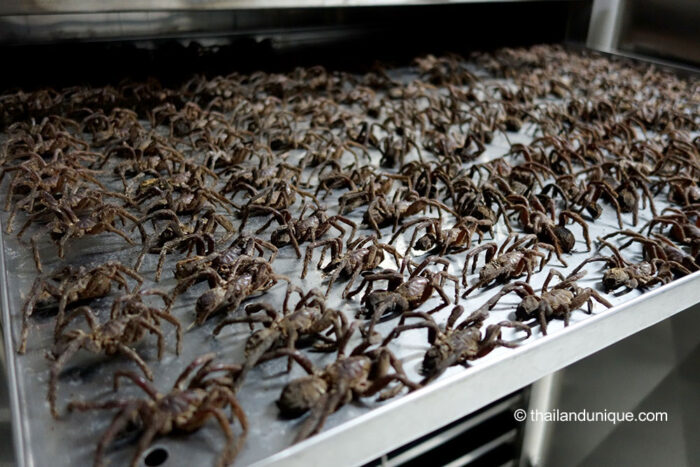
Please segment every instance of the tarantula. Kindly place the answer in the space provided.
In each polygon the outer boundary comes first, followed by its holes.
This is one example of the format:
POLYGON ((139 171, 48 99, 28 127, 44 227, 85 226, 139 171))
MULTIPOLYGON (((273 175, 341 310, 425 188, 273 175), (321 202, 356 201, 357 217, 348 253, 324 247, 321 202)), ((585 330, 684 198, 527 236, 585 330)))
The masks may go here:
POLYGON ((265 291, 276 284, 280 279, 289 283, 289 279, 285 276, 275 274, 269 262, 262 258, 255 258, 248 256, 240 256, 231 266, 229 275, 225 280, 214 268, 206 267, 191 275, 180 280, 172 293, 173 299, 186 290, 192 285, 204 278, 209 280, 210 289, 204 292, 197 300, 195 307, 196 318, 192 325, 202 325, 211 315, 237 309, 243 300, 256 293, 265 291))
POLYGON ((228 247, 220 251, 214 252, 205 256, 197 256, 176 262, 175 277, 180 280, 190 276, 206 268, 213 268, 222 278, 226 279, 231 276, 232 269, 240 258, 245 256, 252 257, 257 253, 260 257, 264 257, 265 250, 270 251, 269 264, 274 261, 278 252, 277 248, 270 243, 259 238, 247 235, 239 235, 228 247))
POLYGON ((630 230, 623 230, 621 231, 613 232, 601 238, 602 240, 619 235, 630 237, 629 241, 620 247, 621 250, 627 247, 634 242, 642 243, 643 249, 643 253, 645 261, 652 261, 656 258, 666 262, 678 276, 684 276, 700 269, 693 256, 688 254, 663 235, 654 232, 650 238, 630 230))
POLYGON ((339 231, 341 237, 345 234, 345 230, 339 223, 343 223, 352 228, 347 242, 352 241, 357 227, 355 223, 342 215, 328 216, 323 208, 317 208, 305 219, 306 205, 304 204, 298 218, 294 219, 287 210, 280 212, 269 207, 269 212, 274 215, 267 223, 257 230, 255 234, 261 234, 275 218, 281 226, 271 234, 270 242, 278 248, 292 244, 299 258, 301 258, 301 252, 298 245, 308 241, 314 242, 328 232, 332 227, 339 231))
POLYGON ((376 233, 378 238, 382 238, 380 228, 392 225, 395 233, 400 223, 406 218, 423 211, 430 206, 437 208, 440 216, 443 210, 451 213, 456 216, 457 214, 450 208, 438 201, 421 197, 409 196, 402 199, 398 198, 399 192, 398 190, 390 203, 384 196, 380 196, 371 201, 363 216, 363 223, 371 227, 376 233))
POLYGON ((406 256, 412 248, 423 251, 431 250, 431 254, 442 256, 448 254, 456 254, 470 249, 472 237, 476 232, 482 240, 484 234, 479 227, 486 226, 491 227, 492 223, 487 220, 482 220, 471 217, 460 218, 451 228, 443 230, 441 219, 423 217, 405 223, 398 229, 389 242, 391 244, 405 231, 411 227, 415 226, 414 230, 405 252, 406 256), (425 227, 427 232, 417 240, 418 232, 425 227))
POLYGON ((695 210, 695 222, 690 218, 694 217, 689 212, 685 212, 674 208, 666 208, 662 213, 662 215, 654 217, 648 224, 647 236, 653 229, 657 225, 661 226, 660 232, 666 224, 670 227, 667 235, 672 239, 679 243, 689 246, 691 249, 691 254, 697 256, 700 249, 700 226, 697 220, 698 216, 697 210, 695 210))
POLYGON ((381 173, 368 176, 365 180, 363 184, 356 189, 345 192, 339 198, 339 213, 343 215, 359 207, 368 205, 374 200, 379 197, 388 195, 392 189, 396 180, 405 180, 405 176, 381 173))
MULTIPOLYGON (((120 206, 104 202, 101 195, 96 192, 85 192, 81 194, 66 194, 58 200, 46 192, 42 192, 42 200, 46 207, 28 218, 25 224, 16 236, 20 239, 31 223, 46 220, 49 236, 58 246, 58 255, 63 259, 65 244, 69 239, 109 232, 116 233, 129 243, 134 244, 133 240, 122 230, 115 225, 118 219, 124 224, 127 220, 132 221, 138 227, 141 234, 142 241, 146 241, 146 233, 143 227, 134 216, 120 206)), ((36 267, 41 273, 42 267, 36 241, 42 232, 39 232, 32 237, 32 245, 36 267)))
POLYGON ((290 165, 286 163, 264 165, 262 159, 258 168, 245 167, 237 164, 227 168, 223 173, 229 177, 227 183, 220 191, 225 194, 232 193, 234 197, 241 190, 247 191, 251 196, 256 195, 259 191, 274 185, 281 181, 288 180, 293 180, 300 175, 301 169, 290 165))
POLYGON ((365 275, 361 284, 358 288, 347 295, 349 299, 367 286, 361 301, 365 306, 365 310, 358 313, 367 315, 370 319, 367 331, 367 336, 372 336, 375 325, 380 318, 404 313, 416 309, 431 298, 435 290, 443 301, 426 313, 432 314, 449 305, 451 301, 443 289, 445 279, 453 281, 455 285, 455 303, 458 299, 460 279, 447 273, 449 262, 443 258, 429 256, 410 273, 409 277, 406 281, 402 272, 409 262, 405 257, 400 272, 393 270, 384 270, 380 273, 365 275), (387 290, 372 290, 372 283, 385 279, 388 283, 387 290), (425 268, 432 263, 443 264, 444 270, 437 272, 433 272, 425 268))
POLYGON ((467 285, 467 274, 469 259, 473 256, 472 273, 476 271, 477 259, 480 252, 486 250, 486 263, 480 271, 478 281, 464 292, 462 297, 466 298, 473 290, 485 286, 494 281, 503 282, 520 276, 526 272, 528 283, 538 258, 540 258, 540 271, 548 261, 554 248, 549 244, 537 243, 537 238, 533 233, 518 239, 516 234, 511 233, 500 247, 494 243, 484 244, 472 249, 467 253, 462 274, 463 286, 467 285), (544 248, 550 250, 550 255, 546 258, 542 252, 536 250, 536 248, 544 248), (506 249, 512 239, 515 239, 514 243, 506 249), (534 243, 529 247, 523 246, 529 242, 534 243))
POLYGON ((518 294, 522 300, 516 309, 516 318, 521 321, 526 321, 534 318, 538 320, 543 334, 547 335, 547 322, 554 318, 564 319, 565 326, 569 326, 570 313, 586 304, 588 305, 588 314, 592 313, 593 299, 609 308, 613 306, 594 289, 579 287, 575 282, 585 275, 586 271, 582 271, 565 277, 557 270, 551 269, 542 287, 540 295, 536 295, 531 286, 524 282, 517 281, 513 285, 512 291, 518 294), (546 288, 554 275, 558 276, 561 281, 550 290, 546 288))
POLYGON ((215 354, 209 353, 194 359, 177 378, 171 390, 165 394, 160 393, 150 382, 130 371, 116 371, 114 377, 114 390, 118 389, 119 378, 128 378, 146 393, 147 398, 116 399, 101 402, 83 401, 73 401, 68 406, 69 411, 110 410, 119 409, 109 427, 104 433, 97 446, 94 465, 98 467, 103 465, 104 452, 116 436, 131 425, 135 425, 142 433, 130 464, 133 467, 137 465, 141 455, 147 448, 155 437, 179 432, 190 433, 201 429, 211 418, 215 419, 226 438, 226 444, 215 465, 222 466, 231 464, 242 447, 248 432, 248 424, 247 417, 237 401, 233 384, 240 370, 239 366, 230 364, 214 363, 215 354), (225 410, 230 407, 231 417, 237 418, 243 432, 236 438, 225 410))
POLYGON ((94 177, 98 172, 82 167, 74 167, 70 164, 60 160, 57 153, 52 160, 46 161, 37 155, 32 153, 32 158, 16 166, 3 168, 0 172, 0 182, 6 173, 14 171, 14 175, 10 181, 6 197, 5 208, 6 212, 12 208, 6 227, 6 232, 10 233, 13 229, 13 222, 19 210, 23 210, 31 215, 46 207, 43 192, 55 196, 60 196, 68 186, 72 189, 87 182, 95 185, 96 189, 103 190, 107 189, 94 177), (13 202, 13 197, 20 194, 20 199, 13 202))
POLYGON ((156 226, 156 219, 169 219, 165 227, 147 239, 133 269, 138 271, 146 254, 149 253, 160 254, 155 277, 157 283, 160 279, 163 265, 167 254, 174 249, 179 249, 189 255, 194 248, 198 255, 207 255, 213 253, 215 246, 215 240, 213 234, 219 225, 232 234, 235 230, 230 222, 224 217, 211 210, 206 211, 201 217, 196 218, 195 225, 181 223, 179 218, 174 211, 167 209, 155 211, 140 219, 139 223, 143 224, 147 221, 153 219, 156 226))
MULTIPOLYGON (((245 348, 246 360, 234 387, 239 388, 247 374, 262 358, 265 354, 278 348, 284 347, 291 351, 295 350, 297 340, 309 337, 325 342, 329 339, 322 333, 329 329, 336 333, 336 341, 331 345, 338 345, 347 320, 343 313, 333 309, 326 308, 324 296, 319 290, 313 289, 305 294, 299 287, 289 284, 286 295, 281 316, 272 305, 265 303, 254 303, 246 307, 246 317, 226 319, 217 325, 212 333, 217 336, 223 328, 232 324, 246 322, 252 324, 258 322, 262 323, 265 327, 254 332, 248 339, 245 348), (289 297, 292 292, 299 293, 299 300, 293 310, 289 311, 288 304, 289 297), (254 315, 260 311, 265 311, 265 316, 254 315)), ((293 361, 289 358, 289 370, 293 361)))
POLYGON ((164 337, 160 327, 160 319, 164 319, 174 325, 178 331, 177 340, 177 353, 179 354, 181 343, 181 326, 178 320, 163 310, 148 306, 141 300, 145 295, 159 295, 167 306, 171 305, 166 293, 154 290, 147 290, 121 297, 114 301, 109 320, 99 325, 97 318, 89 307, 81 306, 72 311, 58 327, 55 348, 49 356, 53 361, 50 373, 48 398, 52 414, 57 418, 56 398, 59 374, 70 358, 81 349, 110 356, 120 354, 134 361, 149 379, 153 378, 152 371, 135 350, 134 345, 141 341, 147 332, 158 336, 158 359, 162 358, 164 350, 164 337), (63 333, 64 329, 72 320, 83 315, 91 331, 87 332, 80 329, 72 329, 63 333))
POLYGON ((57 306, 56 329, 63 323, 65 311, 68 305, 76 304, 105 296, 111 292, 112 283, 115 282, 119 288, 129 291, 129 286, 125 276, 129 276, 136 281, 135 289, 141 286, 144 279, 134 270, 115 261, 111 261, 90 269, 83 266, 77 267, 67 266, 38 277, 34 282, 27 298, 22 308, 22 329, 18 351, 21 354, 25 352, 30 326, 30 320, 37 306, 57 306))
POLYGON ((504 326, 527 332, 526 338, 532 334, 529 326, 513 321, 503 321, 495 325, 489 325, 483 337, 480 328, 483 321, 468 318, 456 326, 457 321, 464 311, 462 305, 454 306, 446 325, 443 330, 429 314, 420 312, 409 312, 404 314, 405 318, 421 318, 422 322, 399 325, 387 336, 382 345, 386 345, 392 340, 407 330, 423 328, 428 328, 428 340, 431 346, 423 357, 422 370, 425 377, 421 384, 425 385, 438 377, 451 366, 459 364, 464 364, 468 361, 483 357, 498 346, 513 348, 518 346, 513 342, 501 340, 501 330, 504 326))
POLYGON ((272 185, 253 194, 245 205, 239 210, 238 214, 242 219, 239 231, 243 231, 249 217, 254 216, 261 216, 269 213, 269 207, 278 211, 288 209, 295 203, 297 194, 303 197, 311 199, 317 206, 321 206, 315 195, 299 188, 294 184, 286 180, 279 180, 272 185))
POLYGON ((664 284, 669 283, 674 277, 670 266, 679 267, 659 258, 638 263, 632 263, 623 258, 618 248, 603 239, 597 240, 613 252, 613 256, 594 256, 587 259, 571 272, 572 275, 578 273, 587 263, 604 261, 610 268, 603 273, 602 284, 607 293, 624 287, 628 290, 640 288, 648 288, 659 283, 664 284))
POLYGON ((206 209, 215 209, 219 206, 231 214, 231 206, 235 207, 234 203, 216 191, 206 187, 204 182, 169 180, 161 177, 147 180, 141 183, 134 199, 137 204, 141 205, 147 200, 152 200, 142 208, 144 212, 149 213, 167 208, 179 214, 187 214, 196 213, 206 209))
POLYGON ((349 280, 342 294, 343 298, 347 297, 352 286, 360 273, 374 269, 383 262, 385 252, 392 255, 398 268, 400 255, 392 246, 378 242, 375 235, 361 237, 352 242, 347 242, 347 252, 343 254, 342 249, 342 241, 338 239, 330 239, 313 243, 307 247, 301 279, 304 279, 315 248, 322 247, 321 255, 317 267, 325 274, 330 275, 329 283, 325 296, 327 297, 334 282, 339 278, 349 280), (321 266, 325 257, 325 252, 329 247, 331 251, 331 259, 325 266, 321 266))
POLYGON ((645 203, 648 201, 652 214, 656 217, 657 213, 650 189, 651 181, 641 172, 637 169, 631 170, 635 173, 628 173, 625 162, 614 162, 605 162, 579 172, 579 174, 592 170, 591 180, 607 186, 603 194, 606 199, 614 204, 619 211, 633 214, 633 225, 637 225, 640 199, 645 203), (613 190, 608 184, 616 182, 609 182, 604 175, 608 171, 613 170, 617 172, 619 183, 613 190), (617 199, 613 201, 612 194, 617 194, 617 199), (641 191, 642 195, 637 192, 638 187, 641 191))
MULTIPOLYGON (((317 176, 318 181, 314 195, 318 196, 322 190, 325 192, 321 199, 325 199, 331 194, 332 190, 345 189, 351 192, 358 190, 358 186, 363 186, 369 179, 377 176, 374 170, 371 166, 363 166, 349 170, 354 164, 343 169, 337 161, 328 161, 319 168, 317 176), (327 167, 332 167, 331 171, 327 173, 323 170, 327 167)), ((310 186, 311 183, 307 181, 306 186, 310 186)))
POLYGON ((568 266, 561 256, 561 252, 568 253, 573 249, 575 242, 575 237, 571 231, 565 227, 567 218, 571 219, 579 224, 582 228, 589 252, 591 248, 587 225, 581 216, 573 211, 565 210, 560 211, 559 218, 559 225, 555 224, 553 208, 551 211, 552 218, 548 216, 544 208, 536 197, 532 198, 535 203, 535 209, 533 210, 529 201, 521 196, 509 196, 507 200, 512 202, 510 207, 519 212, 520 222, 525 230, 536 235, 540 241, 554 246, 558 258, 564 266, 568 266), (520 201, 517 203, 512 201, 520 201))
POLYGON ((319 432, 323 426, 327 417, 354 398, 370 397, 380 392, 393 382, 399 383, 396 387, 388 389, 379 395, 379 400, 387 399, 396 395, 404 387, 408 387, 411 392, 421 386, 409 380, 404 371, 400 360, 394 356, 389 349, 382 347, 366 351, 367 343, 362 343, 347 356, 343 354, 353 328, 351 325, 339 349, 336 361, 321 369, 316 368, 311 361, 298 351, 278 350, 274 356, 292 356, 309 375, 290 381, 282 390, 277 405, 282 416, 288 418, 296 418, 310 411, 310 414, 297 433, 294 442, 299 442, 319 432), (394 372, 390 373, 392 367, 394 372))

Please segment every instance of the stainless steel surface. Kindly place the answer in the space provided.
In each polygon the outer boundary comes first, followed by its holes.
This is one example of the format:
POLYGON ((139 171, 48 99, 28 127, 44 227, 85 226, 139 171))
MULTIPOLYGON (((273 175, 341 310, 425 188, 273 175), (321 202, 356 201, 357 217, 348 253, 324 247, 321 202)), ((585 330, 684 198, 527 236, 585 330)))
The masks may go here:
POLYGON ((517 430, 513 429, 472 451, 464 454, 464 455, 450 463, 445 465, 445 467, 460 467, 477 460, 496 447, 503 444, 514 441, 517 436, 517 430))
MULTIPOLYGON (((412 460, 430 451, 434 450, 454 438, 480 425, 496 415, 511 411, 525 403, 524 396, 525 390, 520 392, 497 403, 485 409, 481 412, 470 416, 463 421, 456 424, 447 429, 442 430, 436 434, 410 448, 400 452, 398 455, 393 455, 388 459, 381 463, 382 467, 390 467, 399 466, 412 460)), ((463 456, 461 456, 462 464, 465 464, 463 456)), ((488 444, 492 447, 492 442, 488 444)))
POLYGON ((700 380, 697 375, 700 364, 700 304, 692 308, 624 340, 558 372, 560 383, 554 392, 551 407, 570 412, 595 411, 666 412, 668 421, 619 423, 593 422, 580 423, 546 422, 548 439, 542 446, 542 455, 538 461, 529 465, 542 467, 565 465, 582 467, 606 465, 634 465, 639 467, 665 465, 688 467, 700 465, 700 446, 697 441, 700 428, 700 380))
MULTIPOLYGON (((417 2, 392 2, 397 7, 371 8, 367 7, 385 5, 381 2, 356 3, 368 8, 353 8, 346 2, 319 4, 312 2, 282 2, 285 7, 250 8, 258 2, 240 2, 241 8, 221 3, 191 8, 199 2, 177 2, 176 7, 166 8, 158 2, 133 4, 121 2, 100 2, 95 5, 105 9, 91 8, 64 10, 41 9, 32 14, 36 5, 30 2, 25 13, 13 13, 6 9, 9 5, 0 1, 0 44, 21 45, 43 43, 53 44, 69 41, 147 41, 153 39, 194 40, 223 44, 242 36, 258 41, 269 40, 275 43, 296 39, 301 33, 311 37, 311 46, 317 47, 324 42, 337 42, 340 35, 344 41, 353 41, 360 33, 382 35, 389 40, 397 40, 397 31, 425 28, 425 42, 441 41, 454 49, 456 32, 460 31, 460 39, 476 34, 480 38, 487 36, 490 29, 479 35, 485 19, 503 28, 495 42, 502 43, 510 37, 510 43, 521 43, 538 35, 518 33, 523 27, 514 21, 514 16, 521 19, 525 16, 537 24, 567 23, 567 12, 572 5, 580 5, 589 0, 554 0, 534 3, 524 0, 507 2, 425 2, 423 7, 410 7, 417 2), (471 22, 469 31, 461 31, 464 21, 471 22), (475 16, 483 19, 478 24, 472 20, 475 16), (438 24, 444 25, 437 35, 438 24), (323 8, 332 5, 344 8, 323 8)), ((563 40, 563 32, 556 28, 550 28, 557 37, 548 41, 563 40)), ((458 51, 466 44, 459 42, 456 47, 458 51)), ((395 48, 406 47, 403 40, 395 48)), ((62 2, 56 1, 55 6, 61 6, 62 2)), ((88 4, 80 1, 81 8, 88 4)))
POLYGON ((14 467, 14 451, 12 431, 12 414, 10 408, 8 389, 8 382, 6 374, 4 348, 2 333, 0 333, 0 467, 14 467))
MULTIPOLYGON (((529 467, 541 465, 542 460, 545 454, 549 438, 549 433, 550 424, 542 420, 535 420, 531 417, 528 417, 525 422, 524 433, 522 441, 520 461, 519 467, 529 467)), ((535 409, 544 412, 552 410, 554 407, 555 397, 558 393, 560 382, 560 376, 563 370, 561 370, 550 374, 534 382, 529 389, 530 395, 527 408, 528 412, 535 409)))
POLYGON ((511 352, 498 352, 499 358, 486 358, 477 362, 472 369, 445 377, 431 386, 402 398, 290 448, 268 459, 259 465, 307 465, 324 460, 330 451, 338 459, 347 460, 347 465, 359 464, 368 460, 365 451, 380 453, 398 446, 482 407, 511 391, 527 385, 548 374, 564 367, 643 329, 669 317, 700 301, 700 274, 694 274, 618 306, 613 310, 598 314, 566 329, 561 329, 544 339, 538 339, 511 352))
MULTIPOLYGON (((291 375, 284 375, 285 361, 272 361, 252 371, 239 396, 252 424, 248 441, 238 460, 239 464, 303 466, 327 464, 330 458, 342 465, 360 465, 458 419, 557 370, 700 302, 700 273, 696 273, 642 295, 637 291, 608 297, 615 307, 608 311, 596 303, 592 317, 581 311, 575 312, 567 329, 560 320, 552 322, 545 338, 536 330, 533 337, 515 350, 501 348, 474 362, 469 369, 454 366, 432 385, 396 400, 348 405, 329 418, 324 432, 295 446, 289 446, 299 422, 279 420, 274 402, 286 380, 302 373, 297 367, 291 375)), ((110 420, 109 414, 76 414, 53 421, 45 403, 47 367, 43 352, 51 343, 50 323, 38 324, 31 335, 27 355, 19 356, 14 352, 20 325, 18 314, 23 294, 36 275, 30 253, 12 236, 2 235, 0 252, 2 307, 17 455, 18 466, 59 466, 89 464, 97 438, 110 420)), ((213 349, 233 361, 240 361, 248 327, 232 328, 217 339, 210 337, 213 321, 188 333, 181 358, 169 354, 158 364, 153 347, 143 349, 160 389, 166 389, 186 363, 194 356, 213 349)), ((109 382, 112 371, 126 363, 117 358, 97 364, 95 359, 76 359, 59 387, 60 408, 72 398, 110 397, 109 382)), ((215 427, 208 427, 188 437, 164 438, 153 444, 170 450, 169 465, 208 464, 223 440, 215 427)), ((68 247, 67 262, 78 263, 116 258, 133 260, 137 248, 120 246, 109 236, 99 236, 68 247)), ((392 346, 412 379, 418 378, 420 363, 427 346, 424 331, 405 332, 392 346)), ((275 270, 297 278, 301 265, 290 248, 284 248, 275 263, 275 270)), ((206 286, 202 283, 183 296, 174 312, 186 326, 191 320, 192 303, 206 286)), ((591 238, 616 230, 616 218, 608 208, 601 219, 591 224, 591 238)), ((518 298, 509 296, 493 310, 488 323, 512 318, 512 307, 518 298)), ((500 156, 508 151, 508 141, 498 134, 481 160, 500 156)), ((497 291, 490 288, 463 301, 468 309, 474 309, 497 291)), ((130 457, 131 445, 121 445, 109 453, 113 463, 118 465, 130 457)), ((574 254, 567 257, 571 269, 589 255, 580 237, 574 254)), ((508 134, 511 143, 531 141, 534 128, 525 126, 521 132, 508 134)), ((580 285, 597 287, 601 274, 594 264, 580 285)), ((343 310, 353 317, 357 301, 329 301, 329 305, 343 310)), ((304 281, 295 281, 306 289, 320 285, 321 276, 314 272, 304 281)), ((279 304, 284 286, 276 286, 263 299, 279 304)), ((156 258, 148 257, 142 272, 152 277, 156 258)), ((321 365, 333 359, 333 355, 315 355, 315 363, 321 365)), ((157 286, 168 290, 175 282, 169 275, 157 286)), ((385 335, 396 322, 378 324, 378 330, 385 335)), ((533 286, 540 285, 547 270, 533 277, 533 286)), ((505 239, 505 228, 496 228, 496 241, 505 239)), ((41 257, 48 257, 54 246, 44 244, 41 257)), ((461 258, 450 256, 456 270, 461 270, 461 258)), ((445 321, 449 308, 436 315, 438 321, 445 321)), ((126 387, 120 394, 135 395, 140 392, 126 387)), ((648 210, 640 214, 642 224, 649 218, 648 210)), ((359 222, 362 216, 356 212, 349 217, 359 222)), ((327 206, 337 205, 335 197, 328 199, 327 206)), ((399 250, 405 249, 405 239, 399 239, 399 250)), ((504 338, 515 338, 515 334, 504 332, 504 338)), ((59 263, 47 261, 47 270, 59 263)), ((164 270, 171 270, 172 257, 164 270)), ((379 154, 373 154, 374 163, 378 162, 379 154)), ((664 208, 662 199, 656 207, 664 208)), ((2 213, 3 224, 8 213, 2 213)))
POLYGON ((606 52, 627 53, 638 55, 653 56, 662 59, 683 62, 700 66, 700 3, 696 0, 594 0, 591 15, 587 43, 589 47, 606 52))
POLYGON ((626 0, 622 9, 618 37, 617 49, 633 53, 648 55, 700 65, 700 3, 696 0, 626 0))
POLYGON ((147 11, 204 10, 256 9, 289 8, 351 7, 373 6, 428 5, 467 3, 508 2, 525 2, 534 0, 355 0, 156 0, 147 2, 132 0, 83 1, 79 0, 4 0, 0 5, 0 15, 16 15, 39 14, 112 12, 147 11))
POLYGON ((606 52, 611 52, 616 49, 621 18, 620 12, 621 12, 624 4, 624 0, 594 0, 590 17, 589 27, 586 42, 587 47, 606 52))

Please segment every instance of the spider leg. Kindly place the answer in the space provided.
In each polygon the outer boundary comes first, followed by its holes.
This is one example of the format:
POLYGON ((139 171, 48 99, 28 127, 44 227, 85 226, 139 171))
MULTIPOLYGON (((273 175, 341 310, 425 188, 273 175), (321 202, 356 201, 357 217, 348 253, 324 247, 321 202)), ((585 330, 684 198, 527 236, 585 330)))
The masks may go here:
POLYGON ((81 335, 72 340, 60 355, 56 359, 52 365, 50 370, 49 385, 47 397, 50 407, 51 413, 54 418, 58 418, 59 414, 56 405, 59 374, 66 363, 83 345, 90 338, 85 335, 81 335))
POLYGON ((143 372, 146 377, 150 380, 153 380, 153 375, 151 370, 142 358, 132 349, 126 345, 122 343, 118 343, 117 346, 118 350, 125 356, 135 362, 143 372))
POLYGON ((30 242, 32 250, 33 257, 37 271, 41 274, 43 271, 42 265, 36 239, 39 234, 36 234, 30 238, 30 242))
POLYGON ((117 434, 127 427, 135 412, 138 412, 138 403, 133 403, 122 408, 122 409, 115 417, 107 429, 103 434, 98 443, 95 453, 94 467, 102 467, 103 465, 104 452, 117 434))
POLYGON ((332 389, 329 393, 325 394, 312 408, 309 416, 297 433, 294 439, 294 443, 299 442, 319 432, 328 416, 338 408, 346 396, 347 391, 346 384, 340 384, 332 389))
POLYGON ((155 424, 155 420, 151 420, 146 429, 139 439, 137 445, 136 450, 131 460, 130 467, 136 467, 139 463, 140 457, 143 452, 148 448, 158 432, 158 425, 155 424))

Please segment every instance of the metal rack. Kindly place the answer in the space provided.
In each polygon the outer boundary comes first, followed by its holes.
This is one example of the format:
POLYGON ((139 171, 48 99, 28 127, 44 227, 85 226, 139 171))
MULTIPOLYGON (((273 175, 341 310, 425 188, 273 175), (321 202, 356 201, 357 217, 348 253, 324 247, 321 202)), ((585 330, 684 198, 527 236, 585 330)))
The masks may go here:
MULTIPOLYGON (((22 0, 5 0, 0 7, 0 15, 21 15, 114 12, 141 11, 177 11, 200 10, 223 10, 301 8, 354 7, 450 4, 467 3, 504 2, 500 0, 183 0, 157 0, 146 3, 135 0, 90 2, 75 0, 36 0, 30 3, 22 0)), ((510 2, 526 2, 535 0, 506 0, 510 2)))
MULTIPOLYGON (((553 322, 548 337, 537 334, 517 349, 499 349, 477 361, 468 369, 454 367, 434 383, 406 396, 383 403, 348 406, 330 418, 325 431, 297 445, 289 446, 296 424, 278 420, 273 403, 286 377, 278 378, 286 362, 270 362, 257 372, 251 388, 241 395, 243 405, 252 408, 251 418, 255 424, 247 447, 239 459, 241 464, 299 466, 324 465, 330 455, 346 466, 364 464, 466 416, 568 365, 700 302, 700 271, 643 294, 636 291, 609 298, 615 307, 608 310, 596 305, 593 317, 579 311, 573 315, 571 326, 565 328, 561 322, 553 322)), ((25 290, 33 265, 29 256, 17 254, 16 239, 0 234, 0 273, 2 317, 18 467, 44 465, 51 460, 55 466, 84 462, 92 455, 95 433, 104 429, 104 423, 88 424, 88 418, 53 421, 44 406, 45 382, 42 348, 48 341, 47 336, 25 356, 18 357, 14 349, 19 323, 17 315, 21 301, 20 290, 25 290)), ((203 430, 202 435, 173 441, 161 440, 152 447, 169 449, 179 461, 208 462, 213 453, 206 434, 212 431, 203 430)), ((415 378, 426 343, 422 332, 403 334, 395 349, 397 355, 405 360, 409 375, 415 378)), ((213 344, 207 339, 210 328, 206 328, 188 338, 192 346, 181 359, 187 360, 189 352, 203 353, 202 346, 216 345, 218 350, 241 352, 243 342, 240 338, 213 344)), ((591 238, 615 230, 615 217, 608 212, 591 227, 591 238)), ((103 388, 112 367, 106 366, 90 375, 95 384, 88 389, 103 388)), ((156 381, 173 379, 167 360, 156 368, 156 381)), ((495 321, 508 318, 511 306, 507 300, 493 311, 495 321)), ((504 140, 497 138, 484 157, 500 155, 507 146, 504 140)), ((476 307, 495 292, 489 290, 469 298, 468 305, 476 307)), ((183 317, 190 312, 195 295, 173 311, 183 317)), ((279 260, 284 267, 298 268, 296 257, 283 255, 279 260)), ((80 253, 88 256, 105 246, 97 240, 80 253)), ((592 271, 581 286, 594 286, 600 275, 592 271)), ((571 257, 571 268, 589 255, 581 251, 571 257)), ((510 135, 513 142, 527 142, 525 135, 510 135)), ((533 286, 542 283, 545 273, 533 276, 533 286)), ((114 250, 111 255, 124 255, 128 252, 114 250)), ((317 276, 308 280, 305 287, 312 285, 317 276)))
MULTIPOLYGON (((496 352, 499 358, 486 358, 467 371, 456 372, 423 389, 383 405, 344 422, 305 441, 257 461, 254 465, 264 466, 273 465, 297 466, 320 465, 327 461, 329 453, 346 465, 358 465, 366 463, 403 445, 459 419, 545 376, 700 302, 700 272, 694 274, 616 306, 613 310, 596 315, 509 352, 496 352)), ((48 434, 61 435, 54 430, 59 426, 46 419, 50 425, 40 432, 35 424, 39 421, 28 418, 27 406, 19 401, 28 397, 27 388, 21 383, 17 359, 9 358, 8 363, 17 466, 42 465, 34 456, 37 440, 48 434)), ((7 295, 3 287, 2 305, 4 323, 9 322, 7 295)), ((5 326, 5 344, 8 355, 14 355, 9 333, 10 326, 5 326)), ((35 387, 32 391, 39 392, 32 399, 43 400, 44 387, 35 387)))
POLYGON ((378 454, 386 452, 455 420, 545 376, 654 324, 684 310, 700 301, 700 272, 655 290, 569 328, 515 350, 505 359, 478 367, 443 379, 428 388, 406 396, 385 406, 283 451, 255 465, 275 465, 306 466, 321 462, 329 452, 351 465, 363 464, 378 454))
MULTIPOLYGON (((278 377, 286 362, 270 362, 257 374, 251 388, 241 394, 242 404, 253 409, 249 414, 254 426, 249 442, 240 459, 241 464, 300 466, 324 464, 330 453, 347 465, 363 464, 459 419, 559 369, 700 302, 700 272, 641 295, 636 292, 610 298, 615 307, 608 311, 596 306, 596 314, 589 316, 581 311, 572 315, 572 325, 566 329, 561 322, 552 322, 548 337, 536 335, 517 349, 498 349, 466 369, 455 367, 433 384, 400 398, 382 403, 346 407, 328 420, 329 429, 297 445, 289 446, 296 423, 278 421, 273 403, 285 379, 278 377)), ((2 269, 2 315, 9 379, 18 466, 42 465, 50 458, 58 465, 89 459, 93 448, 94 433, 104 429, 104 424, 94 424, 86 418, 53 421, 45 408, 45 366, 40 344, 19 358, 12 347, 20 323, 13 317, 18 309, 18 286, 14 278, 31 270, 31 261, 19 262, 13 256, 12 269, 8 269, 7 243, 15 241, 3 235, 0 263, 6 266, 2 269), (69 443, 63 453, 57 446, 69 443)), ((423 334, 418 332, 404 334, 394 351, 404 360, 408 373, 416 377, 422 352, 426 347, 423 334)), ((212 453, 204 435, 187 442, 162 440, 153 447, 164 447, 178 456, 209 459, 212 453)), ((104 389, 102 382, 113 368, 106 365, 92 376, 95 381, 81 391, 82 395, 104 389)), ((202 352, 202 345, 212 345, 211 340, 204 340, 208 330, 189 338, 198 354, 202 352)), ((220 351, 241 351, 242 340, 217 344, 220 351)), ((156 366, 156 381, 173 379, 165 364, 156 366)), ((507 319, 509 306, 494 309, 494 320, 507 319)), ((467 301, 470 306, 493 295, 491 290, 467 301)), ((599 275, 592 273, 584 285, 593 285, 599 275)), ((535 285, 544 279, 542 273, 532 277, 535 285)), ((191 302, 184 304, 176 313, 186 313, 191 302)), ((614 225, 611 217, 595 224, 614 225)), ((602 231, 592 231, 594 237, 602 231)))

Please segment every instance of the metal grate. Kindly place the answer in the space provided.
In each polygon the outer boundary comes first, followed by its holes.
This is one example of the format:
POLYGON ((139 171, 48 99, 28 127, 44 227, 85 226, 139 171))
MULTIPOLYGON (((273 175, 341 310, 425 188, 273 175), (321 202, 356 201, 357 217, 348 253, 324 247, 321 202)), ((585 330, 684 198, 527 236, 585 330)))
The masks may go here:
POLYGON ((365 466, 390 467, 400 466, 409 467, 427 465, 460 466, 498 466, 515 465, 519 451, 522 424, 517 423, 513 416, 513 411, 526 405, 525 390, 521 390, 443 428, 427 435, 369 463, 365 466))

